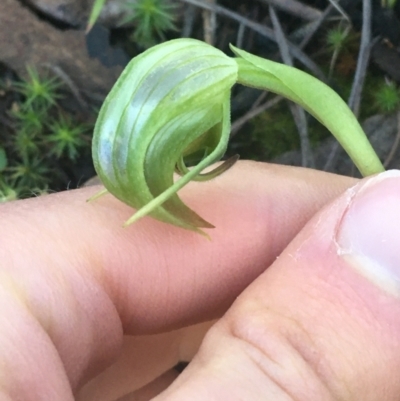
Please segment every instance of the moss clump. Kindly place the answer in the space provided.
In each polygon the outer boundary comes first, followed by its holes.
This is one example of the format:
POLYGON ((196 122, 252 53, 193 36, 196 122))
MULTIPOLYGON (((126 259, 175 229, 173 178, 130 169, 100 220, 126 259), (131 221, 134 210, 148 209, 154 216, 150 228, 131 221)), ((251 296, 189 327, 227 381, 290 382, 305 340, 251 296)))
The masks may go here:
MULTIPOLYGON (((298 131, 286 102, 282 103, 254 118, 249 124, 250 128, 241 132, 231 140, 228 151, 229 155, 236 153, 240 154, 242 158, 256 160, 260 161, 273 159, 282 154, 288 151, 300 149, 300 141, 298 131)), ((310 116, 308 116, 308 120, 309 136, 311 144, 316 144, 330 135, 327 129, 310 116)))
POLYGON ((0 202, 19 198, 23 198, 46 192, 50 189, 58 190, 70 185, 70 172, 79 156, 90 156, 90 138, 91 126, 80 120, 79 116, 74 116, 64 110, 60 105, 62 83, 56 79, 40 76, 38 72, 32 68, 28 68, 28 78, 23 81, 3 83, 0 96, 11 98, 4 117, 9 123, 0 133, 0 202))

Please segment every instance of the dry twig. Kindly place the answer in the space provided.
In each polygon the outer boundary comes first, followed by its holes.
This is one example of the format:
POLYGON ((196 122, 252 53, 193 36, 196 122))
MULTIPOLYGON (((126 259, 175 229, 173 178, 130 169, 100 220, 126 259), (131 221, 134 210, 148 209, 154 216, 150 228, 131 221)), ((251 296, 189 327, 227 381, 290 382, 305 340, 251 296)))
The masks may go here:
POLYGON ((315 21, 312 22, 313 26, 312 27, 307 33, 301 42, 299 46, 300 49, 304 49, 321 26, 324 21, 325 21, 332 11, 333 10, 333 6, 331 3, 330 5, 326 7, 326 8, 319 18, 315 21))
POLYGON ((61 81, 67 85, 70 91, 83 109, 87 110, 89 106, 82 96, 81 97, 80 91, 78 87, 73 81, 67 73, 60 67, 59 66, 48 63, 47 63, 42 64, 42 65, 52 71, 61 81))
POLYGON ((358 57, 357 66, 354 79, 350 96, 347 103, 357 117, 359 113, 362 92, 369 62, 371 47, 371 25, 372 7, 371 0, 363 0, 363 21, 359 54, 358 57))
POLYGON ((273 6, 305 20, 312 21, 316 20, 320 18, 322 13, 321 11, 315 8, 306 5, 296 0, 258 0, 261 2, 273 6))
POLYGON ((210 5, 212 9, 203 9, 202 15, 203 19, 204 41, 210 45, 214 45, 216 26, 217 22, 216 21, 216 13, 213 8, 214 8, 216 4, 216 0, 204 0, 206 4, 210 5))
POLYGON ((279 96, 275 96, 274 98, 266 102, 259 106, 253 106, 246 114, 239 118, 232 124, 231 129, 231 137, 237 134, 237 133, 243 125, 253 118, 276 105, 285 98, 279 96))
POLYGON ((236 47, 241 48, 243 47, 243 42, 245 30, 246 28, 244 24, 242 23, 239 24, 239 25, 236 42, 236 47))
MULTIPOLYGON (((353 82, 351 93, 348 100, 348 104, 349 106, 356 116, 358 116, 359 112, 362 91, 369 61, 371 48, 371 0, 363 0, 363 21, 360 47, 355 76, 353 82)), ((323 170, 327 171, 333 168, 337 158, 340 147, 337 141, 332 147, 332 148, 323 170)))
POLYGON ((344 10, 339 3, 338 0, 329 0, 330 4, 347 20, 349 24, 351 24, 351 20, 347 13, 344 10))
MULTIPOLYGON (((228 9, 218 5, 211 6, 199 0, 180 0, 186 3, 195 5, 203 9, 212 10, 219 14, 227 17, 239 22, 263 36, 271 40, 276 41, 273 30, 261 24, 252 21, 228 9)), ((326 83, 326 77, 322 71, 307 55, 291 42, 287 42, 291 54, 296 58, 317 77, 326 83)))
POLYGON ((186 38, 191 37, 194 23, 198 9, 198 8, 193 5, 187 3, 184 12, 183 21, 183 25, 181 33, 181 38, 186 38))
MULTIPOLYGON (((299 133, 300 138, 302 161, 302 167, 314 167, 315 165, 308 134, 308 125, 305 110, 301 107, 293 102, 289 101, 289 106, 299 133)), ((283 62, 289 66, 293 66, 293 62, 289 52, 289 50, 285 36, 278 17, 273 6, 269 6, 270 16, 274 29, 276 38, 283 62)))

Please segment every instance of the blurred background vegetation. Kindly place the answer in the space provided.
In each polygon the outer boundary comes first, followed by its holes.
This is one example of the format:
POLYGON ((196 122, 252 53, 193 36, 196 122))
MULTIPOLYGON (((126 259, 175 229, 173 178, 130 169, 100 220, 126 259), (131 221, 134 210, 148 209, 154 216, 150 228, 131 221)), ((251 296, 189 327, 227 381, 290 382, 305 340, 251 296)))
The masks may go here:
MULTIPOLYGON (((7 201, 80 186, 95 174, 91 161, 91 137, 98 110, 112 84, 129 60, 147 48, 166 40, 182 37, 191 37, 203 40, 230 54, 229 43, 266 58, 282 62, 281 46, 289 46, 291 63, 326 82, 340 94, 361 121, 372 121, 375 145, 387 167, 397 167, 399 141, 400 69, 400 6, 396 0, 257 0, 242 2, 223 0, 96 0, 88 5, 82 0, 2 0, 0 7, 0 201, 7 201), (390 130, 380 135, 380 129, 390 130), (9 29, 11 22, 15 30, 9 29)), ((276 95, 238 86, 234 90, 232 98, 232 137, 227 156, 239 153, 241 158, 294 164, 348 174, 355 173, 348 162, 344 161, 336 144, 322 126, 309 116, 301 119, 289 104, 276 95)))

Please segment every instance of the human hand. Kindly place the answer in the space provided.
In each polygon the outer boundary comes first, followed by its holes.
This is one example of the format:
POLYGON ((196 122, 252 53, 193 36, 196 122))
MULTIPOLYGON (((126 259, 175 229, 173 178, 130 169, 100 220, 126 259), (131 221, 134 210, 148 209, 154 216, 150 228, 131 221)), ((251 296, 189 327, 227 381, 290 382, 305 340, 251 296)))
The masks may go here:
POLYGON ((110 195, 88 205, 85 200, 98 189, 90 188, 1 205, 0 212, 3 231, 0 240, 0 400, 51 400, 108 401, 149 400, 168 387, 156 400, 350 400, 395 400, 400 392, 397 374, 400 363, 399 334, 400 325, 398 280, 396 274, 396 218, 399 214, 400 178, 372 179, 376 184, 358 193, 352 201, 348 192, 316 215, 291 244, 287 246, 308 220, 323 206, 353 184, 355 180, 310 170, 243 162, 211 182, 190 185, 181 194, 193 208, 218 227, 211 232, 212 240, 146 218, 125 230, 120 225, 132 211, 110 195), (389 265, 395 279, 380 274, 369 259, 389 265), (190 360, 194 355, 193 361, 178 378, 172 367, 181 360, 190 360), (208 332, 199 350, 199 345, 212 320, 221 318, 208 332), (354 255, 340 255, 338 243, 342 250, 353 248, 354 255), (373 241, 364 226, 368 223, 376 237, 373 241), (364 258, 355 255, 365 252, 364 258))

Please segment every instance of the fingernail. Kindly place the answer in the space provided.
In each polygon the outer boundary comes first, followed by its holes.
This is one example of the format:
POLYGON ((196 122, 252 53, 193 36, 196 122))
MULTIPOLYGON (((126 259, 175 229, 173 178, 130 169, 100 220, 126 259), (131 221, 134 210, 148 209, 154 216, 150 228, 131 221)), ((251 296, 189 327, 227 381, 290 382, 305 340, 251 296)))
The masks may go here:
POLYGON ((336 241, 338 245, 338 253, 362 274, 385 290, 400 297, 400 171, 392 170, 380 174, 361 184, 350 202, 349 206, 343 217, 336 235, 336 241))

